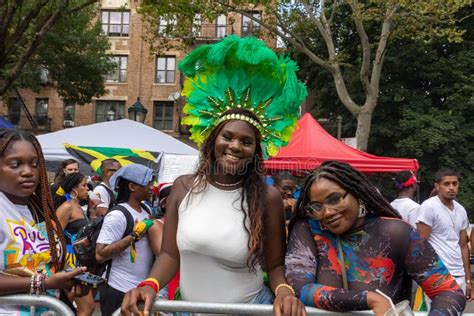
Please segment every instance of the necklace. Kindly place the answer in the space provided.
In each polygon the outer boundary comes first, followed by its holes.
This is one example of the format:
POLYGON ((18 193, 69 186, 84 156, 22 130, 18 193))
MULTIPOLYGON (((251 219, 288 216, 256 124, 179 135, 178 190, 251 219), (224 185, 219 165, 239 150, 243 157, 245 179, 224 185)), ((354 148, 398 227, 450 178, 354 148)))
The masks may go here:
POLYGON ((236 186, 242 183, 243 181, 243 179, 240 179, 240 180, 234 183, 229 184, 218 182, 217 180, 213 180, 215 184, 218 184, 219 186, 226 187, 231 187, 236 186))

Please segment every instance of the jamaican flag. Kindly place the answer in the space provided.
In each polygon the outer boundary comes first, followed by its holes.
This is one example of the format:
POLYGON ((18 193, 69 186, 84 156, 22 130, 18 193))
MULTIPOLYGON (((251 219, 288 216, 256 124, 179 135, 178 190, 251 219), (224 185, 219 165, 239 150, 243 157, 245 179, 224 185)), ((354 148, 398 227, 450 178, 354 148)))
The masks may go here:
POLYGON ((134 163, 138 163, 146 166, 154 170, 158 170, 158 161, 161 153, 142 150, 124 148, 102 147, 80 146, 65 144, 66 150, 72 155, 89 164, 93 170, 102 176, 100 168, 102 161, 111 158, 116 159, 120 163, 122 167, 134 163))

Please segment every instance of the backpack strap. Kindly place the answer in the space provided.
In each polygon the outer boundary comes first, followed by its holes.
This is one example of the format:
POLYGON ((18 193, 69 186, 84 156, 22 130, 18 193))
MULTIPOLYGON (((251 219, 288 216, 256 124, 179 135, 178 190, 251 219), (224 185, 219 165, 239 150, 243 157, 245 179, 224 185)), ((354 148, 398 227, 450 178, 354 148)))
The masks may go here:
POLYGON ((149 205, 143 202, 141 202, 140 205, 142 209, 146 211, 146 213, 149 213, 147 214, 152 215, 152 211, 149 205))
MULTIPOLYGON (((122 213, 125 217, 127 222, 126 229, 122 237, 122 239, 132 233, 134 226, 134 219, 132 215, 128 209, 122 205, 114 205, 108 212, 114 211, 116 210, 122 212, 122 213)), ((108 279, 111 271, 112 262, 112 258, 107 266, 106 275, 106 279, 108 279)))
POLYGON ((106 189, 106 190, 109 195, 109 203, 108 208, 109 210, 116 205, 116 200, 114 192, 108 187, 105 184, 101 183, 98 185, 101 186, 106 189))

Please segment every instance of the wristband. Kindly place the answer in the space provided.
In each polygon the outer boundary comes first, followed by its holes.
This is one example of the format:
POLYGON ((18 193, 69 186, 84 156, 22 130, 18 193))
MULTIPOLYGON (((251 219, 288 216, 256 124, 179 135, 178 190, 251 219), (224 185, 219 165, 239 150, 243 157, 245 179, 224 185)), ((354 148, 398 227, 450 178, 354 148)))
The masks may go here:
POLYGON ((155 278, 148 278, 144 281, 150 281, 154 283, 158 289, 157 293, 160 289, 160 285, 157 279, 155 278))
POLYGON ((137 287, 138 288, 146 286, 149 286, 153 288, 156 294, 157 292, 158 294, 160 287, 159 288, 159 283, 156 279, 152 278, 148 278, 150 279, 147 279, 138 284, 137 287))
POLYGON ((274 292, 276 297, 278 294, 278 290, 282 287, 288 288, 292 293, 295 297, 296 295, 296 294, 294 290, 290 285, 285 283, 280 283, 282 284, 277 285, 274 292))

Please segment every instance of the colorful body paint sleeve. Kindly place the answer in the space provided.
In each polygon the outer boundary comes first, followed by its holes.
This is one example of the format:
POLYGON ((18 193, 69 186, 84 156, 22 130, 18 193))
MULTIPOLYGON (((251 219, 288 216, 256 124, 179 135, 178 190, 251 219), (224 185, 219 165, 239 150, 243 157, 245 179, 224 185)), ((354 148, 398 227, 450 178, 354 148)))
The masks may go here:
POLYGON ((422 288, 428 296, 432 300, 431 304, 430 315, 459 315, 464 309, 466 302, 464 295, 461 289, 449 272, 439 257, 426 239, 420 236, 417 231, 411 229, 410 234, 409 244, 406 251, 405 264, 407 272, 422 288))
POLYGON ((308 306, 313 306, 324 309, 338 311, 363 310, 368 309, 367 302, 367 291, 347 291, 342 288, 342 284, 340 276, 341 270, 337 261, 337 254, 334 248, 328 243, 327 247, 323 247, 324 254, 318 252, 315 241, 308 224, 304 220, 296 223, 290 235, 285 262, 286 270, 286 278, 295 290, 297 294, 304 304, 308 306), (320 256, 325 256, 328 260, 320 260, 320 262, 316 259, 320 256), (320 276, 323 278, 324 284, 317 283, 320 276))

